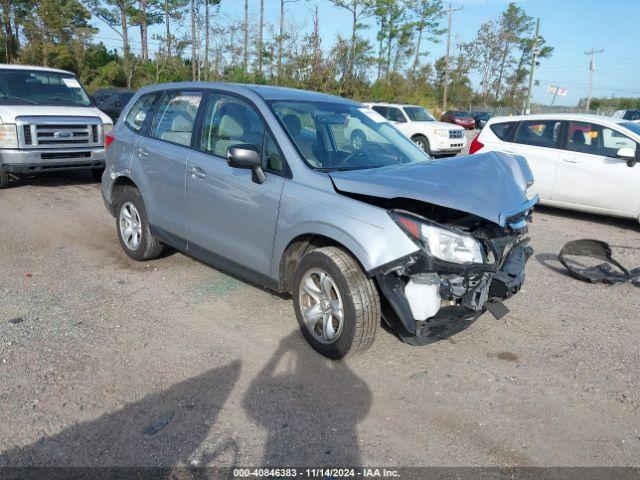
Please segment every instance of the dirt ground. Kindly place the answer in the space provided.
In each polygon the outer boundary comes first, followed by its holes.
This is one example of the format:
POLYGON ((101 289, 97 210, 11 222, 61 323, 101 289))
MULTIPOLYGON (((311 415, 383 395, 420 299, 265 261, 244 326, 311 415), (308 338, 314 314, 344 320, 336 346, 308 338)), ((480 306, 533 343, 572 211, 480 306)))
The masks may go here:
POLYGON ((343 362, 326 361, 309 348, 298 332, 291 302, 174 252, 146 264, 128 260, 116 240, 115 223, 102 204, 98 186, 84 171, 25 179, 0 194, 0 464, 75 465, 375 465, 408 466, 437 465, 579 466, 640 464, 640 420, 639 289, 628 285, 608 286, 584 284, 566 277, 554 256, 568 239, 595 238, 609 241, 622 264, 640 267, 640 229, 636 223, 545 208, 537 210, 530 234, 537 255, 529 261, 525 290, 507 303, 512 312, 500 322, 485 314, 473 326, 449 339, 424 347, 410 347, 382 329, 370 352, 343 362))

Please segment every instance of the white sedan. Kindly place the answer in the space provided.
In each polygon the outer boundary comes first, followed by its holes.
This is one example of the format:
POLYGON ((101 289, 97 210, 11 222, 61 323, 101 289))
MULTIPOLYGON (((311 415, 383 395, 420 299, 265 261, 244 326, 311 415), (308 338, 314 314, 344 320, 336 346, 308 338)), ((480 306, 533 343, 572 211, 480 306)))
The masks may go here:
POLYGON ((627 120, 593 115, 571 114, 546 114, 512 117, 492 118, 471 144, 470 153, 497 151, 526 157, 536 181, 529 191, 531 195, 539 193, 542 204, 600 214, 640 219, 640 124, 627 120))

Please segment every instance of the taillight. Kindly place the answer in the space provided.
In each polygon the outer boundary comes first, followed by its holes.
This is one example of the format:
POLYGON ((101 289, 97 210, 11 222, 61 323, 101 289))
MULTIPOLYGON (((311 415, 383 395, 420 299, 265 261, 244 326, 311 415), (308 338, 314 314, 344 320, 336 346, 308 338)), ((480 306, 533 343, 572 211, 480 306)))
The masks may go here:
POLYGON ((108 132, 105 136, 105 148, 106 150, 115 139, 115 137, 113 134, 109 133, 108 132))
POLYGON ((476 153, 484 147, 484 144, 482 143, 478 140, 479 136, 479 134, 478 133, 473 140, 470 145, 469 153, 472 154, 476 153))

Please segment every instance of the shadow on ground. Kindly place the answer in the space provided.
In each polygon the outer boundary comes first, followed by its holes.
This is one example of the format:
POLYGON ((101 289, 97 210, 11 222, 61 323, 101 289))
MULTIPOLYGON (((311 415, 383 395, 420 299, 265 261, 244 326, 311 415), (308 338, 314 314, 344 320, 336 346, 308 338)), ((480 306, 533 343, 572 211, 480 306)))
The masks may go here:
MULTIPOLYGON (((180 464, 187 465, 192 455, 207 436, 219 413, 239 377, 240 371, 240 360, 226 366, 212 370, 174 385, 166 390, 149 395, 138 402, 129 404, 119 411, 105 415, 95 420, 74 425, 53 436, 47 437, 25 447, 12 449, 0 454, 0 467, 41 466, 144 466, 169 467, 180 464)), ((210 462, 214 460, 209 453, 205 461, 210 462)))
MULTIPOLYGON (((640 226, 637 220, 629 218, 623 218, 603 215, 599 215, 591 213, 571 210, 558 208, 545 205, 537 205, 534 211, 557 217, 564 217, 577 220, 593 222, 632 231, 640 232, 640 226)), ((534 223, 536 217, 534 213, 534 223)))
POLYGON ((84 185, 99 184, 100 182, 93 177, 91 171, 87 169, 77 169, 79 170, 61 171, 57 172, 55 171, 32 174, 18 174, 10 179, 9 188, 18 188, 27 186, 42 187, 55 187, 75 185, 84 185))
POLYGON ((286 465, 325 465, 358 466, 362 464, 356 428, 358 424, 369 412, 372 396, 367 384, 351 371, 345 362, 327 360, 311 350, 298 330, 281 340, 280 346, 250 386, 243 403, 248 416, 267 430, 268 436, 261 465, 265 466, 286 465))

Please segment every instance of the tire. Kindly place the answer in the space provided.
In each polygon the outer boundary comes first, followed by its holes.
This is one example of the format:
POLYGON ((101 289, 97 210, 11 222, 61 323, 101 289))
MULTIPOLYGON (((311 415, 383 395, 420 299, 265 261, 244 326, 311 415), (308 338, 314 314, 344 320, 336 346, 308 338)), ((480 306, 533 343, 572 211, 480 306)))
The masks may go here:
POLYGON ((0 170, 0 189, 3 189, 8 187, 9 183, 9 176, 8 172, 7 172, 0 170))
POLYGON ((129 257, 135 260, 140 261, 148 260, 156 258, 162 253, 164 246, 156 237, 151 234, 145 206, 140 193, 136 188, 130 187, 125 187, 116 199, 116 228, 121 247, 129 257), (131 236, 127 234, 127 226, 131 226, 134 232, 131 236), (127 218, 131 219, 127 224, 127 218))
POLYGON ((99 168, 97 169, 91 169, 91 174, 93 179, 97 182, 101 182, 103 171, 104 173, 104 168, 99 168))
POLYGON ((365 134, 360 130, 356 130, 351 134, 350 143, 351 141, 351 146, 355 152, 361 149, 362 149, 367 140, 365 134))
POLYGON ((321 354, 332 359, 340 359, 348 355, 353 355, 364 352, 372 345, 381 320, 380 300, 373 280, 368 278, 355 259, 341 248, 331 246, 313 250, 303 256, 293 275, 293 300, 297 321, 305 338, 313 348, 321 354), (303 286, 311 278, 315 292, 321 299, 317 302, 309 293, 309 287, 303 286), (329 289, 323 288, 320 281, 322 271, 330 278, 324 285, 330 285, 329 289), (303 309, 307 312, 317 305, 316 315, 303 315, 303 309), (340 301, 342 316, 342 322, 338 319, 339 309, 332 309, 340 301), (327 329, 323 328, 325 324, 329 324, 334 336, 326 336, 327 329), (317 318, 315 322, 311 320, 308 328, 306 318, 317 318), (327 289, 330 293, 327 299, 327 289), (326 308, 331 309, 328 314, 326 308))
POLYGON ((428 138, 422 135, 415 135, 412 139, 413 142, 426 153, 431 156, 432 156, 432 154, 430 148, 430 144, 428 138))

